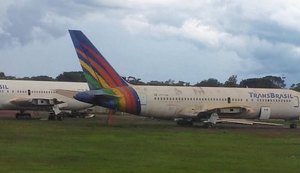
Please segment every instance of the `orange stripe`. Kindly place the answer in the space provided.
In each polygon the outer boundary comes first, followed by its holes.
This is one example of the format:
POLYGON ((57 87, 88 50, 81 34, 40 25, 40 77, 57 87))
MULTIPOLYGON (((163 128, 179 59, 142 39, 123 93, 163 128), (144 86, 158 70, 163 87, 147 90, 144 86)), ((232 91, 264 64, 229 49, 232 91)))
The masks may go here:
POLYGON ((101 82, 100 83, 103 88, 109 88, 109 87, 105 80, 103 80, 103 78, 97 74, 97 73, 93 71, 94 70, 89 67, 91 66, 88 66, 85 62, 80 59, 79 59, 81 66, 90 73, 93 77, 93 78, 97 80, 97 79, 101 80, 97 82, 101 82))
POLYGON ((83 52, 81 50, 77 50, 80 55, 81 56, 85 58, 90 64, 90 65, 94 67, 93 69, 96 70, 97 73, 101 76, 102 76, 102 77, 110 87, 116 87, 116 85, 107 72, 102 69, 99 65, 90 58, 83 52))
POLYGON ((97 53, 92 49, 89 47, 85 45, 81 45, 85 48, 96 58, 106 71, 108 71, 108 74, 112 76, 110 77, 115 81, 113 82, 117 85, 115 86, 124 86, 124 83, 120 80, 122 80, 120 76, 117 73, 111 66, 104 58, 101 54, 97 53))

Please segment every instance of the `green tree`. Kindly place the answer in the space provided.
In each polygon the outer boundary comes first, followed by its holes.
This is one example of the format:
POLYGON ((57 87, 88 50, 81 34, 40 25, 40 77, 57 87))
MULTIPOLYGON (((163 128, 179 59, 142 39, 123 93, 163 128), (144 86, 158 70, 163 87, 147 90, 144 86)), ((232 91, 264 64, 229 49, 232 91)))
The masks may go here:
POLYGON ((170 79, 168 79, 168 80, 164 82, 164 85, 170 86, 174 85, 175 81, 176 80, 170 79))
POLYGON ((300 92, 300 83, 296 83, 298 84, 292 84, 290 88, 290 89, 300 92))
POLYGON ((125 77, 125 80, 131 84, 136 85, 144 85, 145 83, 143 81, 142 82, 140 78, 136 78, 132 76, 130 76, 126 79, 125 77))
POLYGON ((0 72, 0 79, 5 79, 5 77, 6 77, 4 72, 0 72))
POLYGON ((190 83, 189 82, 179 81, 178 82, 173 84, 176 86, 190 86, 190 83))
POLYGON ((212 78, 208 78, 210 79, 204 80, 195 84, 195 86, 210 87, 218 87, 222 86, 222 82, 221 84, 217 79, 212 78))
MULTIPOLYGON (((55 80, 51 77, 43 75, 39 75, 41 76, 34 76, 28 79, 31 79, 29 80, 42 81, 51 81, 55 80)), ((26 77, 25 78, 26 80, 26 77)))
POLYGON ((156 86, 165 85, 164 82, 158 81, 151 81, 146 83, 148 84, 146 85, 155 85, 156 86))
POLYGON ((266 77, 258 78, 251 78, 244 80, 241 81, 240 84, 241 87, 260 88, 281 88, 285 87, 284 79, 280 78, 282 77, 270 76, 264 76, 266 77))
POLYGON ((75 71, 71 72, 64 72, 56 77, 57 82, 58 81, 62 81, 77 82, 86 82, 86 80, 84 76, 83 72, 79 71, 75 71))
POLYGON ((276 88, 284 88, 286 86, 285 81, 283 77, 273 76, 266 76, 264 77, 263 78, 263 79, 267 79, 267 80, 271 81, 275 89, 276 88))
POLYGON ((15 80, 18 79, 14 76, 5 76, 5 79, 8 80, 15 80))
POLYGON ((14 80, 17 78, 14 76, 6 76, 4 72, 0 72, 0 79, 10 80, 14 80))
POLYGON ((227 87, 238 87, 239 85, 237 83, 237 75, 233 75, 229 77, 227 81, 225 81, 224 86, 227 87))

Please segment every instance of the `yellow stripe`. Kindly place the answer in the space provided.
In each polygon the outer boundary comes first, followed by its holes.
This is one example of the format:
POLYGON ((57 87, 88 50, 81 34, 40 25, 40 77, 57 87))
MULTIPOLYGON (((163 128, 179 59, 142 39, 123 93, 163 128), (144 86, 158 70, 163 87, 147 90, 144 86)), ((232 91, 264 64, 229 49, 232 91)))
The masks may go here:
POLYGON ((91 74, 96 80, 99 79, 100 81, 101 86, 104 88, 110 88, 109 86, 102 77, 95 72, 92 68, 83 61, 80 59, 79 59, 81 66, 91 74))
POLYGON ((120 110, 124 111, 126 107, 126 103, 124 94, 117 88, 112 88, 112 90, 116 95, 120 96, 120 100, 119 98, 120 102, 119 100, 120 106, 120 110))

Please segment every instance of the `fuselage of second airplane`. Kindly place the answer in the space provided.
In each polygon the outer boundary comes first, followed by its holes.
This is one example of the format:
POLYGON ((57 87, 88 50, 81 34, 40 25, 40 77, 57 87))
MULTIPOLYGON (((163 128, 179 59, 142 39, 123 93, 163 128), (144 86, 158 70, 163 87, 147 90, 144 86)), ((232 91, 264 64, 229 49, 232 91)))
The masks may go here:
POLYGON ((40 110, 43 108, 39 106, 28 106, 26 101, 32 99, 56 99, 59 101, 64 102, 58 106, 62 110, 80 110, 85 109, 92 106, 92 105, 82 102, 76 100, 56 93, 56 90, 59 89, 74 91, 84 91, 88 90, 88 86, 86 83, 74 82, 65 82, 43 81, 36 81, 14 80, 0 80, 0 110, 40 110), (24 100, 24 106, 22 106, 22 100, 24 100), (18 102, 17 104, 13 104, 14 101, 18 102))
POLYGON ((200 87, 154 86, 132 86, 138 94, 141 105, 141 111, 140 115, 162 118, 191 117, 197 117, 201 113, 213 110, 221 109, 219 116, 234 118, 259 119, 262 114, 262 108, 268 108, 269 115, 262 119, 287 119, 285 120, 295 119, 299 120, 300 113, 299 102, 300 93, 292 90, 284 89, 265 89, 243 88, 206 87, 200 87), (238 108, 244 109, 244 111, 238 112, 238 108))

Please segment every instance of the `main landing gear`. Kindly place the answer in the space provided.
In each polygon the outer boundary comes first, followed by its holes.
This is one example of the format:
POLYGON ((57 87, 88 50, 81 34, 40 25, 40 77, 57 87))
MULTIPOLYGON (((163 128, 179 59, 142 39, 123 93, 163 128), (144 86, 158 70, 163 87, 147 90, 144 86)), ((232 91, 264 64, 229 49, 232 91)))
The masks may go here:
POLYGON ((180 118, 179 119, 175 119, 175 120, 177 124, 177 125, 182 126, 188 127, 193 126, 193 119, 189 119, 188 117, 188 119, 180 118))
POLYGON ((23 110, 21 110, 20 113, 16 113, 15 117, 16 115, 16 119, 21 120, 26 120, 31 119, 31 114, 29 113, 25 113, 25 111, 23 110))
POLYGON ((291 129, 296 129, 297 128, 297 124, 295 123, 291 123, 290 126, 291 129))
POLYGON ((49 120, 55 120, 62 121, 64 118, 63 114, 59 108, 58 105, 54 105, 52 108, 52 112, 49 114, 48 119, 49 120))
POLYGON ((48 117, 48 120, 55 120, 62 121, 64 118, 62 114, 55 115, 55 113, 50 113, 48 117))

